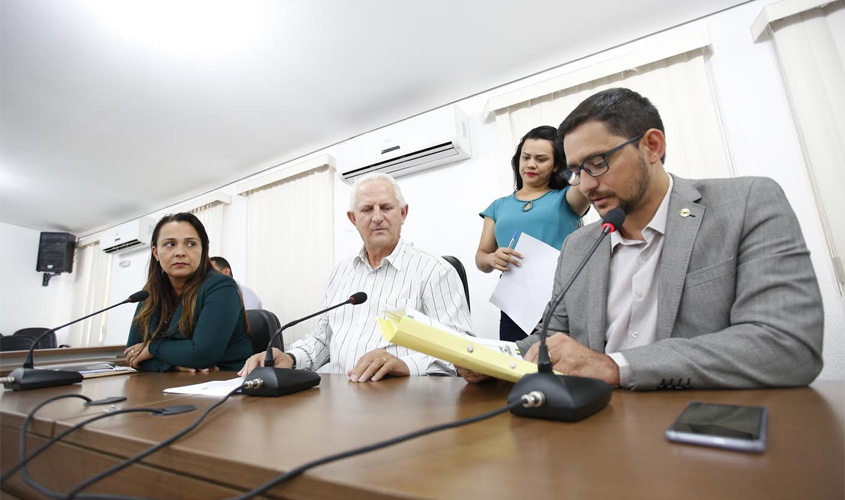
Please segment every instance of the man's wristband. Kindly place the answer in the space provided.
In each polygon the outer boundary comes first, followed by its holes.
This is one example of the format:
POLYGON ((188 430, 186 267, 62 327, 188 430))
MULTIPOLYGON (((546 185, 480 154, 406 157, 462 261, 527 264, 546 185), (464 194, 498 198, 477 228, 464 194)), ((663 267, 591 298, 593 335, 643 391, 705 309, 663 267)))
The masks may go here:
POLYGON ((291 369, 295 369, 297 361, 295 356, 292 354, 288 352, 283 353, 290 358, 291 358, 292 362, 292 364, 291 369))

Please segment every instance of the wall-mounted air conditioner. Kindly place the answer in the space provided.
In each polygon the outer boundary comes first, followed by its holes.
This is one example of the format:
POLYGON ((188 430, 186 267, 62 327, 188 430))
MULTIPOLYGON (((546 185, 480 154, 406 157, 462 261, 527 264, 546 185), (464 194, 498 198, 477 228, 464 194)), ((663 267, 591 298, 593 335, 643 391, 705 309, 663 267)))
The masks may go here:
POLYGON ((469 129, 465 113, 457 106, 453 105, 438 109, 354 138, 342 144, 339 150, 338 168, 343 179, 350 183, 358 177, 371 172, 384 172, 396 177, 418 171, 470 158, 471 152, 469 129))
POLYGON ((100 236, 100 248, 106 253, 119 253, 143 247, 149 246, 154 228, 155 224, 155 219, 147 217, 143 217, 138 219, 113 227, 102 232, 100 236))

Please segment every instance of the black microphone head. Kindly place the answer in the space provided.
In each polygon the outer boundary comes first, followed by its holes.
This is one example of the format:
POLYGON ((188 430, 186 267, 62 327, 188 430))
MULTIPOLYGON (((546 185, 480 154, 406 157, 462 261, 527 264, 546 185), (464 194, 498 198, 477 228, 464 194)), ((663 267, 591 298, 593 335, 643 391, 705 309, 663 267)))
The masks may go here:
POLYGON ((603 228, 608 224, 611 228, 610 232, 616 231, 624 222, 626 215, 623 209, 619 207, 616 207, 607 212, 603 220, 602 226, 603 228))
POLYGON ((362 304, 362 303, 366 302, 368 297, 366 293, 364 292, 358 292, 349 297, 350 302, 354 305, 362 304))
POLYGON ((135 303, 147 299, 149 296, 149 292, 144 290, 136 292, 129 296, 126 302, 131 303, 135 303))

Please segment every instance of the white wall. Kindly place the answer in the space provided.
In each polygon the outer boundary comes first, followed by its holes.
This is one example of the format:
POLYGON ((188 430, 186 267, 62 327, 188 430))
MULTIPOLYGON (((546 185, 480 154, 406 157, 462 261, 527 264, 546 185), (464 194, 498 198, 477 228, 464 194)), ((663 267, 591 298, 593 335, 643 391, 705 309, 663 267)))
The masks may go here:
MULTIPOLYGON (((845 378, 845 303, 836 286, 792 119, 772 49, 767 40, 753 43, 749 28, 763 7, 774 0, 751 2, 655 35, 657 39, 667 39, 691 30, 708 29, 712 40, 708 65, 715 94, 718 100, 736 175, 764 175, 776 179, 783 187, 800 220, 822 290, 825 312, 825 367, 820 378, 845 378)), ((497 279, 496 274, 483 274, 475 268, 473 259, 483 223, 477 214, 494 199, 507 193, 510 187, 502 184, 502 169, 509 170, 509 155, 504 157, 495 141, 495 123, 483 119, 482 110, 488 98, 580 68, 622 53, 633 51, 651 40, 640 40, 459 102, 470 119, 473 156, 470 160, 399 178, 411 210, 402 233, 406 239, 434 253, 455 255, 463 262, 468 272, 474 325, 478 334, 485 337, 496 337, 498 329, 498 311, 487 302, 497 279)), ((234 199, 226 212, 224 254, 230 261, 237 276, 246 277, 245 249, 245 200, 236 195, 234 184, 220 188, 234 199)), ((112 301, 121 300, 143 285, 149 254, 147 250, 118 256, 115 260, 112 288, 112 301), (120 267, 120 261, 129 261, 129 267, 120 267)), ((344 214, 348 206, 349 187, 338 180, 335 192, 335 260, 351 256, 360 249, 360 240, 344 214)), ((132 310, 128 307, 109 316, 108 340, 124 343, 132 310)), ((35 303, 41 282, 37 276, 32 289, 13 293, 3 290, 17 303, 35 303)), ((2 328, 6 329, 9 301, 2 300, 2 328)), ((335 146, 312 154, 330 154, 342 161, 335 146)), ((52 299, 68 302, 63 311, 69 311, 71 298, 66 295, 52 299)), ((20 259, 34 259, 34 251, 21 253, 20 259)), ((282 321, 290 320, 283 311, 275 311, 282 321)), ((25 279, 14 275, 14 282, 25 279)), ((60 322, 66 315, 48 324, 60 322)))
MULTIPOLYGON (((30 327, 54 328, 70 321, 73 302, 73 284, 74 274, 63 273, 52 278, 47 287, 42 286, 42 273, 36 272, 36 266, 40 236, 40 231, 0 222, 0 285, 0 334, 9 335, 20 329, 30 327)), ((56 333, 59 344, 65 343, 68 332, 65 328, 56 333)))

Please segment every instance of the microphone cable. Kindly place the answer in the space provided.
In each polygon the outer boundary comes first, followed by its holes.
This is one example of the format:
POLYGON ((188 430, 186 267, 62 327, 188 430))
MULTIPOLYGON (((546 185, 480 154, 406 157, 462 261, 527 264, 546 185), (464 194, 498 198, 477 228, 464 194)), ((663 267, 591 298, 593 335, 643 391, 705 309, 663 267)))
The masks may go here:
POLYGON ((68 493, 64 494, 55 492, 44 486, 30 476, 26 464, 71 433, 89 424, 102 419, 118 415, 130 413, 146 413, 161 414, 168 408, 134 408, 117 410, 87 419, 71 427, 49 440, 30 455, 26 457, 26 444, 27 430, 37 411, 48 404, 61 399, 76 398, 91 402, 91 398, 83 395, 75 394, 60 395, 48 399, 39 404, 28 413, 21 427, 20 433, 19 456, 19 462, 0 477, 0 483, 4 483, 19 470, 27 484, 44 495, 55 499, 75 498, 98 499, 139 500, 144 497, 132 497, 109 494, 79 494, 82 490, 123 469, 137 462, 174 442, 192 431, 214 410, 243 388, 243 384, 231 391, 219 401, 205 410, 192 424, 167 439, 120 463, 115 465, 80 484, 68 493))
MULTIPOLYGON (((20 463, 3 476, 4 481, 18 470, 22 468, 22 473, 28 484, 46 496, 59 499, 83 498, 88 499, 143 500, 143 497, 132 497, 113 494, 80 494, 83 490, 133 464, 169 445, 194 430, 209 414, 232 396, 242 389, 242 386, 234 389, 220 400, 208 408, 189 426, 167 439, 79 484, 68 493, 63 495, 52 491, 37 482, 28 475, 25 464, 70 433, 94 421, 120 414, 138 412, 161 413, 163 408, 140 408, 120 410, 93 417, 74 426, 51 439, 27 458, 25 454, 26 430, 36 411, 48 403, 63 398, 76 397, 90 401, 87 397, 79 395, 63 395, 52 398, 40 404, 28 414, 21 431, 20 463)), ((455 428, 486 420, 531 402, 532 396, 524 395, 521 399, 482 414, 451 422, 435 425, 375 443, 330 455, 308 462, 274 478, 262 485, 230 500, 247 500, 263 493, 276 486, 299 476, 312 468, 355 456, 375 451, 436 432, 455 428)))
MULTIPOLYGON (((220 406, 232 396, 240 391, 247 385, 244 384, 232 390, 216 403, 209 407, 189 426, 173 435, 169 438, 115 465, 78 485, 62 498, 67 499, 75 498, 82 491, 92 485, 120 471, 127 467, 136 463, 150 455, 169 445, 196 429, 203 420, 214 410, 220 406)), ((88 494, 82 498, 91 498, 88 494)), ((118 498, 113 495, 108 498, 118 498)))
MULTIPOLYGON (((54 396, 41 403, 28 413, 21 427, 19 439, 19 462, 0 477, 0 483, 5 482, 19 470, 27 484, 44 495, 53 498, 63 498, 62 494, 53 491, 39 483, 29 475, 26 465, 33 459, 71 433, 95 421, 118 415, 130 413, 147 413, 160 414, 166 410, 162 408, 134 408, 117 410, 92 417, 75 425, 55 436, 40 447, 30 455, 26 457, 26 446, 27 430, 37 411, 46 405, 61 399, 72 398, 84 399, 87 403, 93 401, 88 396, 76 394, 54 396)), ((88 495, 84 498, 116 498, 111 495, 88 495)), ((120 497, 126 500, 139 500, 134 497, 120 497)))

